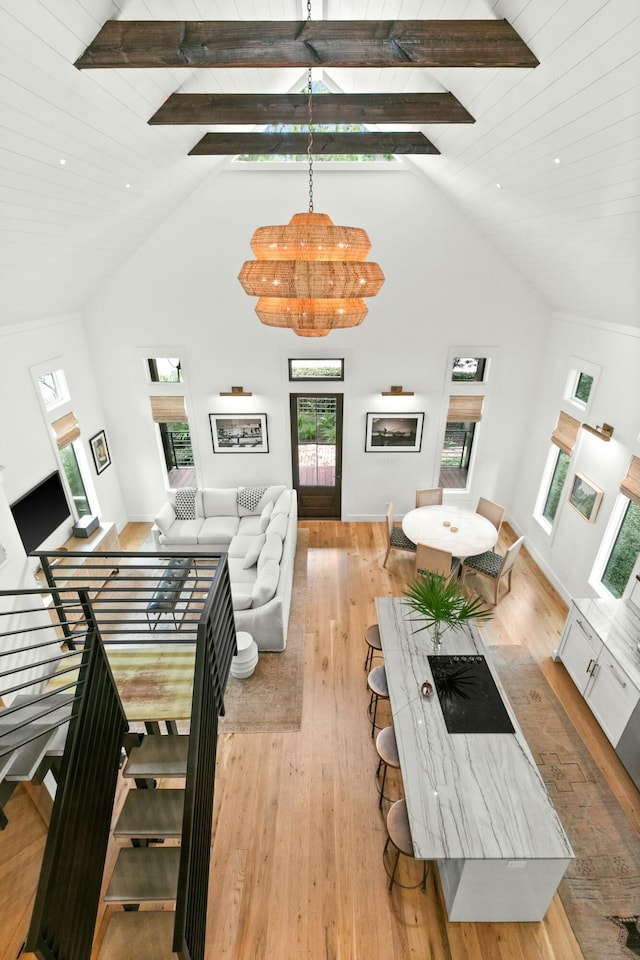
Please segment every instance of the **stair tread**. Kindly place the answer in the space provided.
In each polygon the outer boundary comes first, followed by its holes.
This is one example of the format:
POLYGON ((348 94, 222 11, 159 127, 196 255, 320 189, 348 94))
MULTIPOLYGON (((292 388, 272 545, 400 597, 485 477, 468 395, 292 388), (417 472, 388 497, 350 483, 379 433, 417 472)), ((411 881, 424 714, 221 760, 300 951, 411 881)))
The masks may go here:
POLYGON ((1 741, 2 749, 15 745, 15 750, 11 756, 11 761, 4 774, 4 779, 12 781, 27 781, 32 779, 38 770, 43 759, 47 754, 48 748, 55 738, 56 730, 47 730, 27 744, 21 743, 25 736, 31 737, 42 727, 32 725, 22 730, 9 731, 3 735, 1 741))
POLYGON ((114 913, 111 915, 97 960, 123 960, 130 957, 136 960, 174 960, 178 956, 171 950, 173 938, 175 915, 174 911, 130 911, 114 913))
POLYGON ((184 789, 131 789, 128 793, 112 834, 119 837, 154 838, 181 837, 182 829, 182 818, 184 802, 184 789))
POLYGON ((176 900, 180 854, 180 847, 129 847, 120 849, 105 897, 106 902, 139 903, 146 901, 172 901, 176 900))
POLYGON ((123 776, 131 778, 178 777, 186 777, 189 736, 185 734, 181 735, 165 735, 151 734, 144 737, 140 746, 132 749, 123 770, 123 776))

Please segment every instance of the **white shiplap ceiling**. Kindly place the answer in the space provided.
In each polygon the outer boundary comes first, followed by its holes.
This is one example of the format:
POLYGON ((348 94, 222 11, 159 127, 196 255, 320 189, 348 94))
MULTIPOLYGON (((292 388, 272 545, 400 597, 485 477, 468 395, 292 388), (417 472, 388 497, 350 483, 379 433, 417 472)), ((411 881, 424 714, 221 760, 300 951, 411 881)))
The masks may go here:
MULTIPOLYGON (((312 0, 313 19, 507 19, 541 61, 537 69, 331 69, 327 82, 344 92, 451 90, 477 120, 473 125, 423 127, 423 132, 441 150, 441 156, 411 158, 421 171, 456 202, 555 311, 640 329, 640 3, 632 0, 312 0)), ((80 310, 98 288, 223 159, 186 156, 207 129, 198 127, 147 126, 147 121, 171 92, 286 92, 300 80, 301 70, 76 70, 73 64, 107 19, 305 19, 307 5, 299 0, 0 0, 0 324, 11 324, 80 310)))

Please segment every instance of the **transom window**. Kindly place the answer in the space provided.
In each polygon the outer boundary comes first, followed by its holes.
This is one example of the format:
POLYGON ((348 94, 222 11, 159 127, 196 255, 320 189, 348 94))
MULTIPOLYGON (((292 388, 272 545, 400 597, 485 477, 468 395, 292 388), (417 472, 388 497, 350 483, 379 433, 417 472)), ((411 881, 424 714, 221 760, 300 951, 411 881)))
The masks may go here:
POLYGON ((312 359, 289 359, 289 381, 308 380, 344 380, 344 359, 312 359))
POLYGON ((47 410, 51 409, 65 402, 69 399, 69 395, 63 371, 60 369, 43 374, 37 378, 38 385, 44 405, 47 410))
POLYGON ((149 372, 151 382, 182 382, 182 368, 180 358, 150 358, 147 360, 149 372))
POLYGON ((487 359, 483 357, 454 357, 452 367, 451 380, 456 382, 465 381, 484 382, 487 362, 487 359))

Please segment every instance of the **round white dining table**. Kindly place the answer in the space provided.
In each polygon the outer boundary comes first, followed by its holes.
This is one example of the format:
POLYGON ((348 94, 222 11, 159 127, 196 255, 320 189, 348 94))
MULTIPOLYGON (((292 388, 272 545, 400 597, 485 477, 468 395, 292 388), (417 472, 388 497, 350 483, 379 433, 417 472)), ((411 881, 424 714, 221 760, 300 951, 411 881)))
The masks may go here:
POLYGON ((433 505, 416 508, 407 513, 402 520, 402 528, 407 537, 415 543, 419 543, 450 552, 456 557, 463 558, 482 553, 490 549, 497 543, 498 531, 489 520, 472 510, 463 508, 443 505, 433 505))

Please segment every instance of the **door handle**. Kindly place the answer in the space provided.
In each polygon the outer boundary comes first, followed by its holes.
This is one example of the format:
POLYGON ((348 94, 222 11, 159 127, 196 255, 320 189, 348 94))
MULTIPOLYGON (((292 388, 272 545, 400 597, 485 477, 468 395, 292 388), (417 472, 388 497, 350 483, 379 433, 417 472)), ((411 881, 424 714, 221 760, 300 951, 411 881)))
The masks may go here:
POLYGON ((595 661, 592 659, 591 659, 588 664, 587 668, 586 669, 587 674, 591 674, 591 668, 595 661))
POLYGON ((608 665, 613 675, 616 680, 622 687, 626 689, 627 683, 620 678, 615 669, 613 664, 609 663, 608 665))

